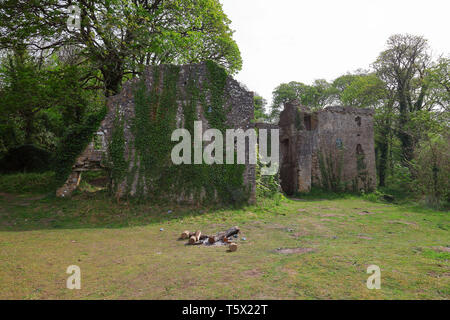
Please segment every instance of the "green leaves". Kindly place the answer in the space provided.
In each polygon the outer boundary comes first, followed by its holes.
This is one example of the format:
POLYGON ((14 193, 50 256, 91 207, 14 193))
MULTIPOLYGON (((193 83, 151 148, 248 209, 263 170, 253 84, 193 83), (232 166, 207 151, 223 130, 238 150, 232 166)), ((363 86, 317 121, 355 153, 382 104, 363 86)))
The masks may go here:
POLYGON ((368 74, 364 75, 359 75, 355 76, 352 80, 342 92, 340 96, 341 101, 346 105, 354 107, 368 108, 375 107, 383 103, 383 99, 387 98, 387 91, 384 82, 379 79, 376 74, 368 74))
POLYGON ((308 85, 298 82, 293 81, 288 83, 284 83, 278 86, 273 92, 272 118, 276 118, 286 102, 296 100, 301 104, 315 110, 320 109, 333 102, 335 98, 336 90, 332 85, 325 80, 320 79, 315 81, 312 85, 308 85))
POLYGON ((109 95, 119 92, 123 74, 140 72, 145 65, 197 63, 206 60, 213 60, 225 67, 232 74, 241 69, 242 61, 238 47, 233 38, 233 32, 230 27, 230 21, 224 13, 218 0, 149 1, 107 0, 92 2, 81 1, 76 3, 81 8, 81 29, 72 31, 67 30, 68 8, 73 2, 68 0, 53 0, 35 1, 21 0, 15 1, 7 0, 0 8, 0 29, 2 33, 0 40, 0 48, 13 48, 20 39, 28 48, 38 51, 43 51, 42 43, 44 39, 46 48, 56 49, 68 45, 79 48, 78 53, 101 71, 109 95))

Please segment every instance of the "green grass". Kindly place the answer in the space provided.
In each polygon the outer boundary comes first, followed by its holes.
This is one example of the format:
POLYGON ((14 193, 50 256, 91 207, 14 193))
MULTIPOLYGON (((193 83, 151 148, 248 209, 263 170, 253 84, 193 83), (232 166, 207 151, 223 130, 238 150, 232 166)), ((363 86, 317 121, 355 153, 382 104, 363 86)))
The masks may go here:
POLYGON ((45 173, 18 173, 14 174, 0 175, 0 192, 15 193, 44 193, 52 191, 56 189, 55 182, 54 172, 47 172, 45 173))
POLYGON ((401 205, 372 202, 351 195, 333 198, 284 200, 278 203, 268 200, 258 206, 250 206, 239 209, 192 207, 169 205, 154 206, 140 203, 114 202, 103 193, 78 193, 71 199, 60 199, 44 194, 14 194, 3 191, 0 196, 0 299, 286 299, 450 299, 450 268, 448 250, 450 246, 450 221, 448 212, 435 211, 412 205, 401 205), (177 241, 179 234, 185 230, 213 233, 235 225, 239 225, 246 240, 238 239, 238 252, 228 253, 224 247, 185 246, 184 241, 177 241), (68 265, 80 265, 82 276, 82 289, 73 291, 65 288, 68 265), (366 289, 367 267, 374 264, 381 268, 381 290, 366 289), (314 250, 303 254, 283 254, 275 252, 279 248, 309 248, 314 250))

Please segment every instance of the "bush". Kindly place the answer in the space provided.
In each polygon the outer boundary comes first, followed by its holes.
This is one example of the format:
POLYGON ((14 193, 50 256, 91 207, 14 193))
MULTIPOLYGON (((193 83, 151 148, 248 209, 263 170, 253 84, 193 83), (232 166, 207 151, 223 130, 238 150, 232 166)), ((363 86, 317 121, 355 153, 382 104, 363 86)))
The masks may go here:
POLYGON ((387 192, 393 194, 398 198, 402 198, 411 197, 413 194, 412 186, 413 184, 413 180, 409 169, 397 163, 395 165, 391 175, 386 178, 386 187, 381 191, 387 192))
POLYGON ((105 105, 98 113, 91 114, 85 119, 83 123, 74 125, 69 128, 60 142, 57 149, 55 163, 55 168, 56 178, 58 185, 62 185, 70 174, 77 157, 80 155, 91 141, 96 131, 99 127, 101 122, 106 115, 107 110, 105 105))
POLYGON ((450 201, 450 183, 449 179, 450 173, 450 134, 444 135, 434 135, 421 142, 416 150, 415 159, 412 164, 413 171, 415 176, 415 181, 414 185, 415 189, 424 199, 427 205, 435 208, 439 208, 450 201))
POLYGON ((18 173, 14 174, 0 175, 0 191, 10 193, 45 193, 53 191, 55 187, 55 176, 53 172, 47 172, 45 173, 18 173))
POLYGON ((33 145, 23 145, 18 147, 12 148, 8 151, 0 161, 0 172, 3 173, 30 172, 43 172, 48 171, 51 167, 51 153, 43 149, 33 145))
POLYGON ((335 192, 328 190, 328 189, 316 186, 313 186, 310 191, 310 192, 303 193, 297 192, 294 194, 294 197, 303 199, 308 200, 322 200, 324 199, 329 200, 342 199, 346 199, 354 197, 358 195, 357 193, 345 192, 335 192))

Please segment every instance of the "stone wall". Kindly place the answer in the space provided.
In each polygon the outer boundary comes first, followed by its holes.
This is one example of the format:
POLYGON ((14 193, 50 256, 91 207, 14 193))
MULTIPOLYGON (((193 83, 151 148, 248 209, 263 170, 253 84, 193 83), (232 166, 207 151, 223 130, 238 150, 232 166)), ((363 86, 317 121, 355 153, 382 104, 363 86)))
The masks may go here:
MULTIPOLYGON (((319 140, 318 151, 322 153, 323 157, 331 156, 337 167, 341 161, 342 181, 345 185, 346 189, 357 191, 363 190, 368 191, 374 190, 376 186, 376 172, 374 138, 373 110, 365 109, 346 107, 335 106, 328 107, 323 111, 318 113, 318 133, 319 140)), ((313 175, 315 183, 319 183, 321 176, 321 170, 316 170, 313 175)))
POLYGON ((279 123, 280 131, 281 167, 280 177, 283 189, 288 195, 297 192, 307 192, 314 186, 342 189, 357 191, 362 189, 368 191, 373 190, 376 185, 375 156, 374 146, 373 111, 366 109, 361 109, 337 106, 329 107, 319 111, 313 112, 294 101, 286 104, 281 114, 279 123))
MULTIPOLYGON (((212 114, 218 113, 217 119, 224 115, 223 121, 216 120, 216 124, 227 128, 247 130, 254 127, 252 121, 254 114, 253 93, 248 91, 228 75, 219 99, 224 103, 218 108, 214 91, 210 66, 206 63, 186 65, 177 67, 164 65, 157 67, 148 67, 140 78, 136 78, 125 83, 120 94, 109 98, 108 103, 108 112, 98 132, 97 143, 91 143, 85 151, 77 160, 73 168, 73 173, 64 186, 57 191, 58 196, 69 196, 79 183, 79 177, 77 173, 89 169, 105 168, 111 172, 118 166, 111 153, 114 138, 118 133, 123 141, 123 162, 126 167, 123 174, 118 173, 119 179, 111 177, 111 188, 117 198, 138 196, 152 198, 158 188, 157 181, 164 181, 164 172, 169 172, 172 166, 170 154, 164 154, 161 159, 160 167, 155 168, 156 175, 151 179, 144 175, 144 166, 141 162, 146 157, 136 147, 136 90, 143 87, 145 97, 153 108, 148 115, 150 121, 165 121, 164 125, 171 129, 192 127, 191 120, 203 122, 203 132, 212 127, 208 120, 212 118, 212 114), (176 97, 165 96, 164 90, 168 90, 166 80, 171 76, 175 76, 176 97), (194 109, 193 118, 186 124, 188 116, 186 111, 194 109), (174 105, 163 105, 164 99, 172 101, 174 105), (193 89, 198 93, 198 97, 193 99, 193 89), (99 150, 95 150, 95 145, 104 146, 99 150), (171 109, 174 113, 174 117, 170 118, 171 109), (120 132, 115 131, 118 127, 120 122, 120 132)), ((178 191, 163 195, 164 198, 181 202, 190 202, 206 200, 207 196, 211 197, 211 186, 205 182, 200 197, 195 197, 194 192, 180 185, 178 191)), ((242 176, 243 180, 243 186, 248 193, 249 202, 255 202, 255 165, 245 165, 242 176)), ((167 145, 175 144, 168 135, 160 143, 166 141, 167 145)), ((228 190, 229 193, 241 193, 243 190, 228 190)), ((152 152, 150 143, 148 153, 152 152)), ((172 190, 176 190, 178 186, 173 186, 172 190)), ((180 166, 196 166, 184 164, 180 166)), ((149 141, 155 137, 148 137, 149 141)), ((154 146, 156 152, 158 147, 154 146)))
MULTIPOLYGON (((174 171, 170 156, 170 147, 175 144, 171 142, 170 133, 177 128, 185 128, 192 131, 193 122, 201 120, 203 133, 209 128, 224 129, 280 129, 280 177, 283 190, 288 194, 310 191, 312 186, 325 187, 334 190, 370 191, 376 187, 373 110, 335 106, 314 112, 294 102, 287 103, 280 116, 279 124, 253 123, 254 113, 253 93, 249 92, 236 81, 219 70, 206 62, 176 67, 167 65, 147 68, 140 78, 136 78, 125 83, 120 94, 108 99, 108 112, 94 140, 78 158, 65 185, 57 191, 57 195, 63 197, 68 196, 77 188, 83 171, 106 169, 110 174, 111 189, 116 197, 138 197, 153 198, 162 184, 172 183, 162 196, 168 200, 182 202, 196 202, 206 200, 216 200, 225 194, 235 200, 246 194, 249 201, 254 203, 256 190, 256 166, 247 164, 240 167, 238 186, 234 169, 226 165, 199 167, 195 165, 180 165, 188 170, 185 176, 182 169, 174 171), (151 129, 159 128, 164 134, 156 140, 159 146, 150 144, 145 150, 138 146, 145 139, 152 141, 158 133, 151 129), (213 184, 206 179, 214 172, 219 173, 213 184), (151 155, 159 153, 162 144, 165 153, 156 160, 151 155), (149 104, 147 112, 142 113, 142 104, 149 104), (146 127, 137 134, 138 125, 146 127), (200 180, 195 186, 190 180, 200 180), (221 175, 230 174, 230 179, 221 175), (147 171, 154 171, 150 177, 147 171)), ((246 150, 248 164, 248 143, 246 150)))

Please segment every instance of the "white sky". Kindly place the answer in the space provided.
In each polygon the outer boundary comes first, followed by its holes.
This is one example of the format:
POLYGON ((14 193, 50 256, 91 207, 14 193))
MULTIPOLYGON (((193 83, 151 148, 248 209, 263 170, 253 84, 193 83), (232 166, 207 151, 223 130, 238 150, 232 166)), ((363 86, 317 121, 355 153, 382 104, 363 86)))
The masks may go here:
POLYGON ((225 12, 232 21, 232 28, 236 31, 234 38, 238 43, 243 59, 243 70, 235 77, 251 90, 257 92, 270 102, 274 88, 284 82, 297 81, 309 84, 320 78, 332 80, 341 75, 361 68, 368 69, 380 52, 384 50, 386 42, 389 36, 396 33, 409 33, 423 36, 428 39, 434 55, 450 53, 450 0, 444 0, 269 0, 221 0, 225 12))

